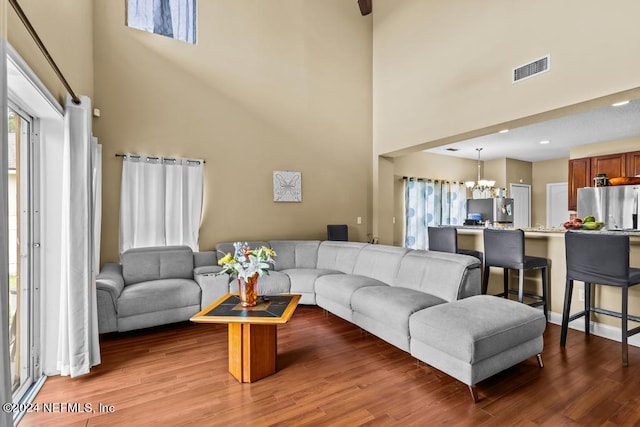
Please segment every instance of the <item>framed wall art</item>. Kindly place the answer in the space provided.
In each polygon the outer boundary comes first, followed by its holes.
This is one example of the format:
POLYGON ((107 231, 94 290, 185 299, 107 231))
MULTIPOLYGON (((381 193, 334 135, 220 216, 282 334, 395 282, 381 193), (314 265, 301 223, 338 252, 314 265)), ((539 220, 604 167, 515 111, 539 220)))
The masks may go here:
POLYGON ((302 202, 301 181, 301 172, 287 171, 273 171, 273 198, 274 202, 302 202))

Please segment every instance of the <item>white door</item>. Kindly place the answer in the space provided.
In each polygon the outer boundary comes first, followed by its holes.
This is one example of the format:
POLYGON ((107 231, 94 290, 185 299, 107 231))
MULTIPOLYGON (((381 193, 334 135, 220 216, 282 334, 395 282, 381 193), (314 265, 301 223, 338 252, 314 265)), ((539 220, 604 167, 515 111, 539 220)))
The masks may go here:
POLYGON ((513 228, 525 228, 530 227, 530 208, 531 186, 526 184, 518 184, 510 183, 510 197, 514 199, 514 211, 513 228))
POLYGON ((8 237, 9 271, 9 349, 11 364, 11 383, 14 402, 19 402, 34 380, 33 352, 36 345, 33 335, 34 307, 33 252, 34 233, 32 216, 34 199, 32 189, 33 180, 32 161, 33 150, 32 137, 32 118, 10 101, 9 108, 7 112, 9 153, 8 158, 8 215, 9 233, 8 237))
POLYGON ((569 211, 567 210, 568 204, 568 185, 565 181, 561 183, 551 183, 547 184, 547 192, 546 201, 547 205, 546 220, 546 227, 561 227, 563 223, 569 219, 569 211))

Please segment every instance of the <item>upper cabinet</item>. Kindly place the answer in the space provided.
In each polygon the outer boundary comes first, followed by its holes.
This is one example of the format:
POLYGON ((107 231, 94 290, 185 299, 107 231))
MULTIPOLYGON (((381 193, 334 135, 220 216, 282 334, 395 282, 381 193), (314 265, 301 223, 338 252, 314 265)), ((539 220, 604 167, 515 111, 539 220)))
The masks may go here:
POLYGON ((591 158, 581 158, 577 159, 573 159, 569 160, 568 175, 568 185, 569 189, 568 200, 568 210, 574 211, 577 210, 577 192, 578 188, 591 186, 591 158))
POLYGON ((636 176, 640 175, 640 151, 637 151, 626 153, 626 176, 633 177, 631 176, 636 176))
MULTIPOLYGON (((591 172, 592 178, 599 174, 605 174, 610 178, 627 176, 625 171, 626 169, 626 153, 614 154, 601 156, 591 157, 591 172)), ((593 186, 593 183, 592 183, 587 186, 593 186)))
POLYGON ((569 160, 569 172, 568 183, 569 187, 568 204, 568 209, 573 211, 577 210, 577 189, 584 187, 589 187, 593 186, 593 178, 598 174, 605 174, 610 178, 640 175, 640 151, 635 152, 621 153, 569 160))

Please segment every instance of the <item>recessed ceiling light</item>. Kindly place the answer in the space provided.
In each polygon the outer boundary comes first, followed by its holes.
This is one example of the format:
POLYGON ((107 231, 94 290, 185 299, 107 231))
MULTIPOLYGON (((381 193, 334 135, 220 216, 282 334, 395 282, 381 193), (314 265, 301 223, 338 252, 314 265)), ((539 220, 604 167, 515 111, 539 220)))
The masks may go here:
POLYGON ((499 133, 501 134, 509 132, 509 129, 503 129, 498 132, 499 133))
POLYGON ((616 102, 618 103, 613 103, 612 106, 616 107, 625 105, 629 104, 630 101, 628 100, 624 100, 626 101, 616 102))
POLYGON ((552 141, 548 140, 544 140, 540 141, 540 144, 548 144, 552 141))

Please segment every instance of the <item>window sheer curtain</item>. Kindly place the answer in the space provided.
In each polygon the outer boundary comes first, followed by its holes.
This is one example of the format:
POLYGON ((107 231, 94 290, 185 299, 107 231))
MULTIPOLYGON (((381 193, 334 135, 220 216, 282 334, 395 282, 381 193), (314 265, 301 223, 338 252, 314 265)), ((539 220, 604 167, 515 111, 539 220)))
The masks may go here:
POLYGON ((466 186, 461 182, 455 182, 443 181, 442 186, 442 212, 441 225, 462 225, 466 216, 466 186))
POLYGON ((203 187, 203 160, 178 159, 144 156, 127 153, 123 159, 120 213, 120 253, 132 248, 153 246, 186 245, 197 251, 199 247, 199 229, 202 211, 203 187))
POLYGON ((466 188, 464 183, 414 178, 404 178, 404 205, 405 217, 403 237, 404 246, 413 249, 429 249, 427 229, 429 226, 450 225, 458 225, 462 224, 466 215, 466 188))
POLYGON ((63 151, 62 180, 61 262, 60 305, 57 368, 61 375, 79 376, 88 373, 91 367, 100 363, 100 356, 98 334, 95 277, 97 273, 95 247, 96 233, 94 211, 98 206, 95 199, 98 172, 101 168, 96 164, 99 160, 97 142, 92 136, 91 123, 91 99, 81 96, 81 104, 76 106, 68 95, 65 110, 65 131, 63 151))

